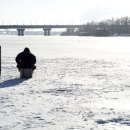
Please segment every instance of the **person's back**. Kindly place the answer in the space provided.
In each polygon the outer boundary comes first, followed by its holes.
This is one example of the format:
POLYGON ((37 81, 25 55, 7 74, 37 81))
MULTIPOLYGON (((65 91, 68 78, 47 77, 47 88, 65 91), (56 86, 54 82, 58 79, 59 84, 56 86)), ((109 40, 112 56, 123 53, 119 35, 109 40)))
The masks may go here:
POLYGON ((18 54, 15 60, 16 60, 18 69, 25 68, 30 68, 34 69, 37 67, 34 65, 36 62, 36 57, 32 54, 28 48, 25 48, 24 51, 18 54))

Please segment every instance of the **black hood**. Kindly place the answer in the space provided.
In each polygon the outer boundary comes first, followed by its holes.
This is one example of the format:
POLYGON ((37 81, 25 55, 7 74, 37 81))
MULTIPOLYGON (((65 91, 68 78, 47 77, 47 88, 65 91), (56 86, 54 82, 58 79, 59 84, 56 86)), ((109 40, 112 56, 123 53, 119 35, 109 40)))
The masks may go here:
POLYGON ((24 50, 24 52, 30 52, 29 48, 26 47, 24 50))

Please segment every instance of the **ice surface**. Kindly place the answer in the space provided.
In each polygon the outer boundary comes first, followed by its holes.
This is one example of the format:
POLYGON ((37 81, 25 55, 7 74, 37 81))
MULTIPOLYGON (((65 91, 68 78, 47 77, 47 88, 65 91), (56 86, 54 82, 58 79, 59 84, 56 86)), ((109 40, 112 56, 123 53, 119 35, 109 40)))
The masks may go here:
POLYGON ((21 130, 25 129, 32 130, 100 130, 130 130, 130 112, 129 114, 130 106, 129 102, 130 100, 130 51, 129 37, 97 37, 56 37, 26 36, 22 37, 12 36, 0 36, 0 43, 2 47, 2 75, 0 79, 0 130, 21 130), (33 78, 29 79, 20 79, 18 70, 16 69, 15 56, 25 48, 23 47, 29 47, 33 53, 37 56, 37 68, 34 72, 33 78))

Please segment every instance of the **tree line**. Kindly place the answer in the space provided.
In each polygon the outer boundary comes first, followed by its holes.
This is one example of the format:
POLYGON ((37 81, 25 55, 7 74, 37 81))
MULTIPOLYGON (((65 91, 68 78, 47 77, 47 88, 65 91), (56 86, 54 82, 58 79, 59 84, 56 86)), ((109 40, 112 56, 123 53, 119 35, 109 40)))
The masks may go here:
POLYGON ((76 32, 70 34, 66 31, 65 35, 66 34, 71 35, 89 36, 110 36, 115 35, 119 36, 123 35, 128 36, 126 35, 130 36, 130 17, 126 17, 128 16, 124 17, 118 18, 113 18, 105 20, 98 22, 91 22, 84 24, 84 27, 81 27, 75 31, 76 32))

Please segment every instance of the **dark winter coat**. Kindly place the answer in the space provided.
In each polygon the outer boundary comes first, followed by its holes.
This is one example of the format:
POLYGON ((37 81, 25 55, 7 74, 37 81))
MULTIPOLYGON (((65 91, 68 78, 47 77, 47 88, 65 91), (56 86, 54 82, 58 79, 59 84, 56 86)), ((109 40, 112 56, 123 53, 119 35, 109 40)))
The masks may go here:
POLYGON ((16 58, 17 59, 15 59, 18 65, 16 66, 19 68, 34 68, 34 64, 36 63, 36 57, 29 51, 24 51, 20 53, 19 53, 16 58))

